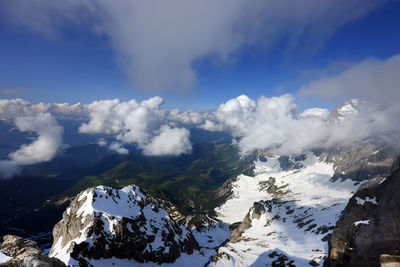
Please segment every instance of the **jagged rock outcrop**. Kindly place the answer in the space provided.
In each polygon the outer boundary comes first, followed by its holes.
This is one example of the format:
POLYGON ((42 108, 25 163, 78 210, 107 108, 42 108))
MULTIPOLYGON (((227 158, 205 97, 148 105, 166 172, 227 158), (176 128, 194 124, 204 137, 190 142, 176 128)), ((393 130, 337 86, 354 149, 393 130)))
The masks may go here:
POLYGON ((253 203, 253 207, 251 207, 243 220, 238 226, 237 228, 233 230, 230 239, 231 242, 234 242, 239 241, 244 231, 248 229, 252 226, 252 219, 259 219, 262 214, 266 212, 265 206, 263 206, 267 203, 263 201, 258 201, 260 202, 255 202, 253 203))
POLYGON ((119 190, 103 186, 87 189, 79 194, 63 214, 63 218, 53 229, 54 242, 49 256, 58 258, 68 264, 90 265, 90 260, 105 259, 113 257, 123 259, 133 259, 140 262, 153 262, 157 263, 174 262, 182 253, 191 254, 200 247, 190 231, 183 225, 174 221, 164 209, 162 201, 147 196, 137 187, 132 185, 119 190))
MULTIPOLYGON (((350 200, 336 226, 329 241, 330 248, 328 257, 323 266, 380 266, 380 258, 382 254, 400 255, 400 167, 398 159, 391 174, 387 178, 382 177, 372 180, 361 186, 350 200)), ((384 262, 387 258, 383 257, 384 262)))
POLYGON ((390 171, 396 157, 396 151, 392 148, 383 146, 379 144, 371 142, 365 142, 363 143, 357 144, 344 148, 338 148, 325 151, 320 154, 320 158, 326 158, 326 162, 333 163, 335 174, 331 177, 332 181, 350 179, 359 182, 374 178, 390 171))
POLYGON ((7 235, 3 237, 3 242, 0 247, 0 252, 12 258, 10 260, 4 263, 0 264, 0 266, 15 267, 62 267, 66 266, 63 262, 58 259, 50 257, 42 253, 38 246, 36 242, 31 240, 25 240, 21 237, 13 235, 7 235))

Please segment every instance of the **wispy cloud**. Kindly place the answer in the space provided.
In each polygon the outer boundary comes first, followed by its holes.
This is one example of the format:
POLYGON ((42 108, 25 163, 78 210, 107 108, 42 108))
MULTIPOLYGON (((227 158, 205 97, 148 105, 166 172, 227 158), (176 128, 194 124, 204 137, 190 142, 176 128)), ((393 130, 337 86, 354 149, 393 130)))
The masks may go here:
POLYGON ((353 98, 355 97, 362 98, 371 102, 377 102, 389 105, 395 102, 400 102, 400 92, 399 88, 400 80, 400 54, 398 54, 383 60, 375 59, 372 58, 352 65, 335 76, 326 77, 313 81, 307 85, 303 86, 300 90, 299 94, 305 96, 310 96, 320 98, 334 99, 353 98))
POLYGON ((256 47, 273 48, 279 40, 286 40, 287 49, 306 44, 318 47, 334 34, 338 29, 350 22, 362 18, 387 0, 329 0, 325 1, 311 0, 292 1, 288 0, 263 0, 247 1, 243 0, 199 1, 172 0, 164 1, 87 0, 67 1, 37 0, 29 1, 16 0, 2 3, 2 10, 7 13, 2 18, 23 25, 48 36, 61 35, 64 26, 84 28, 88 31, 107 36, 115 50, 117 59, 129 77, 141 88, 152 90, 188 90, 196 81, 196 73, 192 63, 209 55, 223 63, 237 51, 244 47, 256 47))

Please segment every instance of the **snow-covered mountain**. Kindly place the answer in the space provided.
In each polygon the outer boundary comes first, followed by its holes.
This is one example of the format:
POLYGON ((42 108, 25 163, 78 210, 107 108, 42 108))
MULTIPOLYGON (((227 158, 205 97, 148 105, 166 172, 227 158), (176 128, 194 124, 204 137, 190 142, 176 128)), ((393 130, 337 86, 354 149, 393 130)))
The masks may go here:
POLYGON ((95 262, 101 260, 111 260, 115 258, 131 260, 139 262, 151 262, 156 263, 173 262, 183 254, 192 254, 200 248, 192 234, 183 225, 172 220, 164 208, 161 201, 146 196, 136 186, 128 186, 120 190, 113 189, 109 187, 101 186, 88 189, 79 194, 63 214, 63 220, 58 223, 53 230, 54 242, 49 256, 58 258, 68 265, 87 265, 92 264, 96 266, 95 262))

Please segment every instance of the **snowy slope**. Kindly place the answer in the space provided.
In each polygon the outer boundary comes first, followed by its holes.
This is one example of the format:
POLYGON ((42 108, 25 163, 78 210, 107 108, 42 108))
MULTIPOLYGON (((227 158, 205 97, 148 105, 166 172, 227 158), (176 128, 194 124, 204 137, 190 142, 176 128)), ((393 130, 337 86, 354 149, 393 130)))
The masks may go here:
POLYGON ((296 162, 293 158, 289 159, 298 167, 283 171, 278 156, 270 156, 266 162, 256 161, 255 166, 255 177, 240 175, 233 184, 233 195, 225 204, 216 209, 219 219, 230 224, 244 220, 230 242, 219 249, 218 257, 212 265, 217 266, 264 266, 273 262, 293 263, 297 266, 309 266, 310 261, 318 263, 327 252, 327 245, 322 239, 331 231, 341 212, 356 189, 354 182, 347 180, 343 182, 331 182, 330 179, 334 173, 333 166, 321 160, 311 153, 307 153, 303 160, 296 162))
POLYGON ((0 264, 3 263, 4 263, 11 259, 13 257, 10 257, 0 252, 0 264))

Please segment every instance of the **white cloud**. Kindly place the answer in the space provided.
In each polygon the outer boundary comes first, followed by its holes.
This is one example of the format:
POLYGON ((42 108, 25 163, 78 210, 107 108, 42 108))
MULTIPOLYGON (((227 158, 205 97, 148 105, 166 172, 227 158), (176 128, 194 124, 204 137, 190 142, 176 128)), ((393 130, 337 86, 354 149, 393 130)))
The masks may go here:
POLYGON ((95 101, 91 104, 87 105, 90 119, 88 123, 83 123, 78 130, 82 133, 93 134, 98 133, 114 135, 119 142, 110 145, 110 149, 122 154, 129 152, 121 144, 136 143, 147 155, 179 155, 183 153, 189 153, 191 150, 191 145, 189 139, 189 131, 183 128, 172 128, 167 125, 171 123, 171 119, 177 119, 191 123, 196 115, 192 112, 180 113, 176 111, 171 112, 160 109, 163 99, 159 97, 155 97, 139 102, 133 100, 126 102, 121 102, 119 99, 95 101))
POLYGON ((215 122, 211 120, 207 119, 208 120, 205 120, 203 124, 199 125, 198 128, 209 131, 223 131, 223 129, 222 125, 215 122))
POLYGON ((400 101, 400 92, 399 88, 400 80, 400 53, 384 60, 373 59, 369 59, 353 65, 339 74, 333 77, 327 77, 314 81, 300 89, 300 94, 309 96, 326 98, 330 99, 351 98, 355 97, 362 98, 371 102, 376 102, 390 104, 400 101))
POLYGON ((103 138, 99 138, 97 141, 97 144, 101 147, 103 147, 107 145, 107 141, 103 138))
POLYGON ((192 146, 189 139, 190 133, 187 129, 181 128, 171 128, 167 125, 163 125, 159 130, 159 134, 154 137, 151 142, 144 147, 144 154, 148 155, 157 156, 162 156, 167 155, 174 156, 178 156, 182 154, 187 154, 192 152, 192 146))
POLYGON ((163 1, 87 0, 68 1, 36 0, 31 1, 15 0, 2 4, 6 15, 3 19, 27 26, 35 31, 51 36, 57 35, 65 25, 83 27, 96 33, 106 35, 110 40, 116 52, 118 60, 128 75, 142 88, 154 90, 177 89, 187 90, 196 80, 196 74, 193 66, 196 61, 209 56, 224 62, 239 48, 257 46, 273 48, 279 40, 287 40, 286 46, 289 50, 299 44, 309 44, 320 45, 345 24, 363 17, 387 0, 328 0, 324 1, 312 0, 293 1, 289 0, 256 0, 252 1, 238 0, 222 0, 218 1, 208 0, 198 1, 176 0, 163 1))
POLYGON ((312 116, 321 118, 325 120, 328 120, 330 115, 330 111, 328 109, 316 108, 305 109, 301 114, 300 112, 299 116, 304 118, 312 116))
POLYGON ((114 142, 110 144, 109 149, 118 153, 118 154, 122 154, 125 155, 129 154, 128 148, 127 150, 122 144, 117 142, 114 142))
POLYGON ((80 132, 89 134, 96 133, 115 134, 118 140, 128 143, 134 142, 139 143, 146 143, 151 136, 151 132, 159 129, 163 119, 163 113, 159 108, 163 101, 163 99, 159 97, 154 97, 147 100, 140 102, 133 100, 126 102, 121 102, 119 99, 95 101, 88 105, 89 115, 90 119, 88 123, 83 123, 79 129, 80 132))
POLYGON ((50 104, 41 103, 35 104, 33 104, 29 102, 22 99, 17 98, 15 99, 0 99, 0 118, 4 120, 14 119, 15 118, 19 116, 29 116, 42 112, 47 112, 50 106, 50 104))
POLYGON ((22 145, 18 150, 9 154, 8 159, 0 161, 0 172, 4 178, 8 178, 17 173, 20 166, 34 164, 51 160, 56 154, 62 143, 63 127, 59 126, 56 120, 48 113, 39 113, 33 116, 18 117, 15 119, 15 123, 18 129, 23 132, 28 131, 36 132, 38 134, 38 138, 31 143, 22 145))
POLYGON ((167 113, 168 119, 174 122, 176 122, 184 124, 199 124, 203 122, 206 118, 210 116, 210 114, 206 112, 197 112, 190 110, 180 111, 182 110, 176 109, 171 109, 173 110, 168 110, 167 113))
MULTIPOLYGON (((89 134, 110 134, 114 136, 118 142, 108 145, 109 149, 122 154, 127 154, 128 150, 121 145, 125 144, 136 143, 140 149, 146 149, 147 145, 153 142, 155 137, 160 134, 163 125, 168 125, 172 130, 178 129, 182 131, 171 131, 181 138, 187 138, 187 140, 182 140, 181 148, 174 147, 176 151, 170 153, 164 152, 160 154, 167 154, 176 155, 177 151, 188 152, 189 136, 182 134, 184 129, 182 128, 177 128, 177 125, 197 125, 202 123, 205 119, 214 116, 207 112, 197 112, 189 110, 182 111, 177 109, 168 110, 159 108, 164 100, 160 97, 156 96, 141 102, 134 100, 124 102, 117 99, 95 101, 89 104, 49 103, 42 103, 34 104, 28 101, 21 99, 0 99, 0 119, 5 120, 16 120, 16 118, 26 116, 35 116, 41 113, 51 113, 56 117, 62 119, 88 119, 88 123, 82 123, 79 128, 79 132, 89 134)), ((151 147, 149 154, 155 155, 158 154, 154 150, 160 142, 155 142, 151 147)), ((106 146, 107 142, 103 139, 98 140, 99 145, 106 146)))
POLYGON ((370 138, 378 142, 389 143, 398 146, 400 139, 397 134, 400 130, 399 116, 400 112, 400 104, 395 104, 385 108, 381 106, 359 102, 358 112, 349 113, 339 121, 332 118, 335 114, 323 109, 310 109, 300 113, 297 106, 294 102, 294 97, 290 95, 269 98, 261 97, 256 101, 242 95, 225 103, 220 105, 215 114, 216 120, 213 124, 231 133, 236 139, 237 144, 243 154, 259 149, 263 149, 282 154, 298 154, 311 149, 322 148, 329 148, 348 145, 354 142, 360 142, 370 138))

